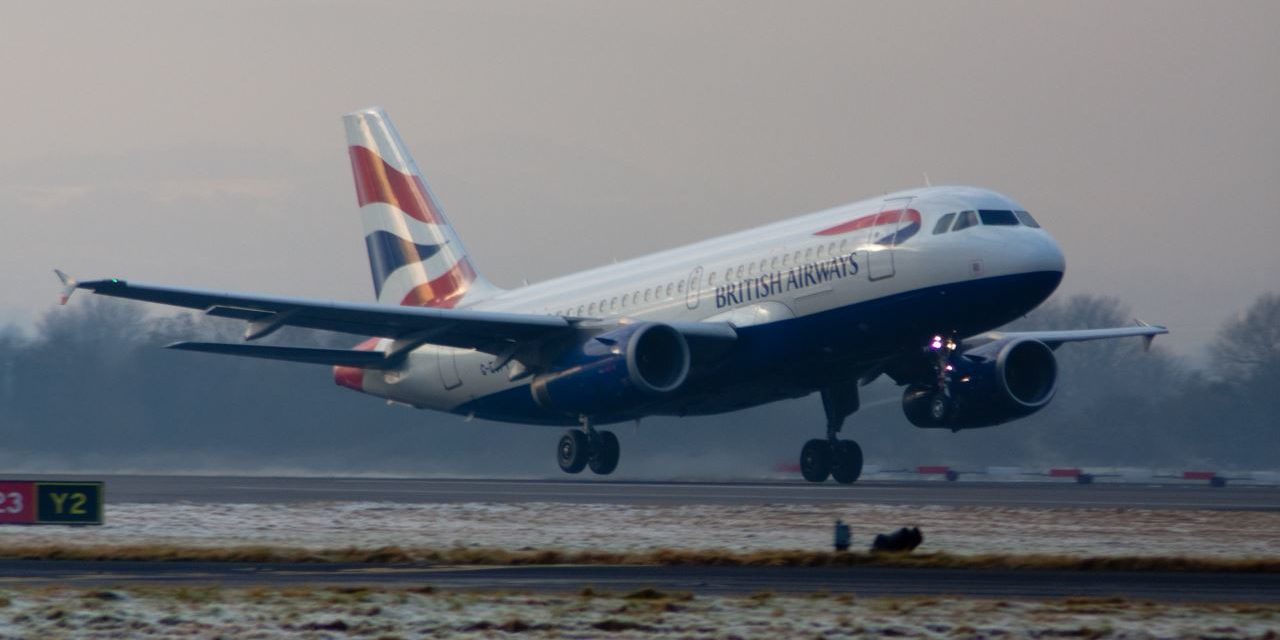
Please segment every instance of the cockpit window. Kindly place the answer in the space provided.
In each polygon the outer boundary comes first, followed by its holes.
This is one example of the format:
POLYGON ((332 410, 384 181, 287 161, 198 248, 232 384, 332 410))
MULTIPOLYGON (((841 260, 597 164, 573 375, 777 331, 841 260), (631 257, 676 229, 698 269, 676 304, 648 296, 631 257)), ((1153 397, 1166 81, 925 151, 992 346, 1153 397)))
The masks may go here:
POLYGON ((944 214, 937 222, 933 231, 934 235, 944 233, 949 229, 953 219, 957 216, 955 212, 944 214))
POLYGON ((980 210, 979 214, 984 225, 1003 226, 1016 226, 1019 224, 1018 219, 1012 211, 1004 210, 980 210))
POLYGON ((1020 222, 1025 225, 1032 228, 1040 228, 1040 224, 1033 218, 1029 212, 1025 211, 1016 211, 1014 212, 1020 222))
POLYGON ((978 217, 977 212, 971 210, 969 211, 965 211, 960 213, 951 231, 958 231, 978 224, 978 217))

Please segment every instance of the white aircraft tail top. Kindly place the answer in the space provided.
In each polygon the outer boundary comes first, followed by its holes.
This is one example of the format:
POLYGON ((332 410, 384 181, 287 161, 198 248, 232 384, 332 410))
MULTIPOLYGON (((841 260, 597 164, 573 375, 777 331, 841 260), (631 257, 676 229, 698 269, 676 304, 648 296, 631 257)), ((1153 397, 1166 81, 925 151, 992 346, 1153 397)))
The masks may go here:
POLYGON ((343 118, 375 291, 378 301, 387 304, 449 308, 465 305, 490 296, 499 290, 480 276, 389 118, 381 108, 374 107, 346 114, 343 118))

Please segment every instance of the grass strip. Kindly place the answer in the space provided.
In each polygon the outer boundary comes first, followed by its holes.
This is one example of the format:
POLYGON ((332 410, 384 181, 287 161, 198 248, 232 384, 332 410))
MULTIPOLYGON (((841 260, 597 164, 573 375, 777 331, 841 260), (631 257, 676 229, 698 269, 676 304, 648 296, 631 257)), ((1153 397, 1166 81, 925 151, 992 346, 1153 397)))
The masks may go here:
POLYGON ((490 566, 551 565, 613 565, 795 567, 885 566, 925 568, 1096 571, 1150 571, 1280 573, 1280 558, 1251 558, 1233 559, 1178 556, 1106 556, 1094 557, 1050 554, 996 554, 964 555, 944 553, 839 553, 820 551, 783 550, 738 552, 726 550, 685 550, 669 549, 630 552, 545 550, 514 550, 474 548, 426 549, 392 547, 366 548, 307 549, 261 546, 235 546, 215 548, 163 545, 0 545, 0 559, 102 561, 144 561, 179 562, 426 564, 490 566))

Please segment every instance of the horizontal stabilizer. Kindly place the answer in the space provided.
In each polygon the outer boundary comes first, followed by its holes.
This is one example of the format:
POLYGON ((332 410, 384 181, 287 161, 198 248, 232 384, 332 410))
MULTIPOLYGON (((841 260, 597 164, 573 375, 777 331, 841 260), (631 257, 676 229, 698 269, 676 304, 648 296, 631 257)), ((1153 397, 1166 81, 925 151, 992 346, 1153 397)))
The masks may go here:
POLYGON ((344 366, 371 369, 387 368, 393 365, 394 360, 387 358, 382 352, 332 349, 281 347, 236 344, 193 342, 176 342, 166 348, 181 350, 316 364, 344 366))

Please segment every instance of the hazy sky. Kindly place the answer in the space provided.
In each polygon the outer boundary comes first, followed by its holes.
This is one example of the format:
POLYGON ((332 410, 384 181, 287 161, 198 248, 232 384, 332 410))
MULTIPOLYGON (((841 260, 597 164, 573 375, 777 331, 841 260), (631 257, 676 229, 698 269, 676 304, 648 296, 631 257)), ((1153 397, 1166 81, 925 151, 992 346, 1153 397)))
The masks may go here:
POLYGON ((1026 205, 1064 245, 1069 265, 1063 291, 1119 295, 1144 319, 1171 326, 1170 346, 1193 355, 1225 318, 1280 282, 1280 36, 1278 2, 682 3, 466 3, 395 2, 10 3, 0 24, 3 133, 0 157, 0 317, 29 322, 56 302, 55 265, 83 278, 119 276, 141 281, 356 300, 373 299, 340 120, 343 112, 377 103, 389 110, 483 272, 500 284, 512 286, 920 183, 978 185, 1003 191, 1026 205))

